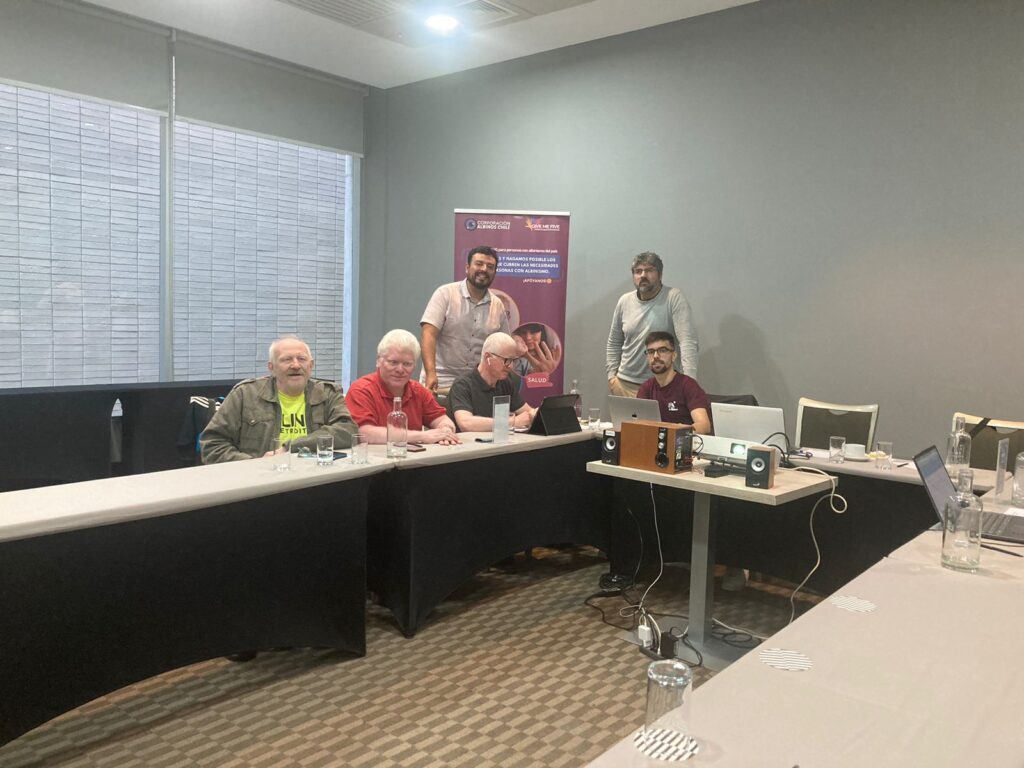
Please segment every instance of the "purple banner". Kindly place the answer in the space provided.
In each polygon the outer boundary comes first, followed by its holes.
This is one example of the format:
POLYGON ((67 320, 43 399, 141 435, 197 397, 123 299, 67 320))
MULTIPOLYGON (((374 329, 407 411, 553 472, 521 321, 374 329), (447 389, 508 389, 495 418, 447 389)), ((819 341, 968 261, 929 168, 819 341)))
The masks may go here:
POLYGON ((497 275, 490 289, 505 302, 511 330, 520 348, 521 356, 516 369, 522 378, 521 390, 524 397, 531 405, 539 405, 544 396, 565 392, 563 372, 569 218, 569 213, 500 212, 457 209, 455 213, 455 232, 454 275, 456 280, 464 278, 468 252, 474 247, 483 245, 495 248, 499 256, 497 275))

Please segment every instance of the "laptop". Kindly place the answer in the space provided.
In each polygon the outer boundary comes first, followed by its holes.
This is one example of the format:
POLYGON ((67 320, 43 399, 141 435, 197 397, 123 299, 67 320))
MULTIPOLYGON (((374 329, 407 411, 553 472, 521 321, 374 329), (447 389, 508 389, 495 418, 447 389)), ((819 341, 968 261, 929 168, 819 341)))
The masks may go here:
MULTIPOLYGON (((955 487, 946 470, 943 458, 936 447, 932 446, 916 455, 913 459, 928 494, 934 510, 942 524, 947 499, 956 493, 955 487)), ((990 539, 1024 544, 1024 517, 983 510, 982 517, 982 537, 990 539)), ((997 502, 995 506, 1007 506, 997 502)))
POLYGON ((642 420, 662 421, 659 403, 655 400, 611 395, 607 396, 610 419, 614 430, 620 430, 622 421, 642 420))
POLYGON ((576 414, 575 405, 579 398, 579 394, 564 394, 545 397, 535 415, 529 431, 532 435, 558 435, 581 431, 581 427, 576 414))
POLYGON ((757 444, 777 446, 784 456, 787 452, 783 409, 780 408, 711 402, 712 418, 715 436, 744 440, 757 444))

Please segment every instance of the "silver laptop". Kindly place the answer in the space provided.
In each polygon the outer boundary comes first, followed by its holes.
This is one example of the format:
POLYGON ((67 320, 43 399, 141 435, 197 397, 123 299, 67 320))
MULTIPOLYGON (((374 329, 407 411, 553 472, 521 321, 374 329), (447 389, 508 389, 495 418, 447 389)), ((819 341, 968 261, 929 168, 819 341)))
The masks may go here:
MULTIPOLYGON (((941 523, 943 519, 947 499, 956 493, 956 489, 945 468, 943 458, 936 447, 932 446, 914 457, 914 461, 928 494, 933 507, 941 523)), ((1024 544, 1024 517, 1006 514, 996 511, 982 511, 982 537, 991 539, 1024 544)), ((996 506, 1005 508, 1005 504, 1001 505, 997 503, 996 506)), ((985 507, 991 503, 986 501, 985 507)))
POLYGON ((609 395, 607 396, 610 419, 615 430, 620 430, 622 421, 630 421, 639 419, 644 420, 662 421, 659 403, 655 400, 609 395))
POLYGON ((787 450, 783 409, 780 408, 711 402, 714 435, 718 436, 743 440, 758 444, 775 445, 785 454, 787 450))

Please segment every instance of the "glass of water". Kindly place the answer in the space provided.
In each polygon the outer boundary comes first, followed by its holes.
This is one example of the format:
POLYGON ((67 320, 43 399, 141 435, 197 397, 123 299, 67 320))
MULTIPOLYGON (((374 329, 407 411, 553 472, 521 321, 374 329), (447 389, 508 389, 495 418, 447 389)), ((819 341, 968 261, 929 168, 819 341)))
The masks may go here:
POLYGON ((333 436, 321 436, 317 438, 317 466, 329 466, 333 464, 334 452, 334 441, 333 436))
POLYGON ((843 463, 845 459, 846 438, 843 436, 830 436, 829 441, 829 461, 832 463, 843 463))
POLYGON ((291 467, 291 449, 289 441, 274 440, 272 446, 274 452, 273 459, 273 467, 275 471, 280 472, 290 471, 291 467))
POLYGON ((357 434, 352 436, 351 457, 351 463, 357 465, 369 464, 368 455, 368 450, 369 446, 366 438, 357 434))
POLYGON ((878 441, 876 444, 876 468, 880 469, 889 470, 893 469, 893 443, 890 441, 878 441))
POLYGON ((651 742, 677 741, 694 738, 690 732, 690 710, 692 695, 692 672, 686 664, 676 659, 667 659, 652 662, 647 669, 647 694, 645 720, 640 743, 651 742))
POLYGON ((600 425, 600 415, 601 413, 600 408, 588 408, 588 428, 592 431, 598 430, 600 425))

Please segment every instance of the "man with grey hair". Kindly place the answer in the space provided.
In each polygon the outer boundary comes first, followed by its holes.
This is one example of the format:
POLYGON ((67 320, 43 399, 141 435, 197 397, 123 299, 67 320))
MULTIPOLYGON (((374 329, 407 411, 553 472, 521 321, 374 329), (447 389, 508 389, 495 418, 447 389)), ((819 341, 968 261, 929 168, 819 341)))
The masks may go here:
POLYGON ((509 378, 518 354, 515 340, 508 333, 498 332, 488 336, 483 345, 479 363, 476 368, 454 381, 449 392, 448 410, 460 431, 491 431, 493 427, 493 396, 509 395, 510 400, 510 426, 515 427, 528 427, 532 422, 535 410, 523 400, 518 390, 518 385, 509 378))
POLYGON ((296 336, 285 336, 273 341, 268 350, 268 376, 240 381, 231 391, 204 431, 200 440, 202 461, 207 464, 260 457, 273 452, 275 440, 281 445, 291 443, 316 451, 316 437, 333 435, 335 447, 349 447, 356 428, 346 408, 341 387, 330 381, 311 378, 314 362, 308 345, 296 336))
POLYGON ((385 334, 377 345, 376 372, 364 376, 352 383, 346 398, 352 416, 359 428, 359 433, 370 443, 385 443, 387 439, 387 414, 392 411, 394 398, 400 397, 402 410, 408 418, 408 441, 414 443, 436 443, 444 445, 454 445, 462 442, 455 436, 455 425, 428 389, 410 378, 420 355, 420 346, 415 336, 404 329, 394 329, 385 334))
POLYGON ((662 282, 663 262, 655 252, 643 252, 634 257, 631 269, 635 290, 622 295, 615 306, 606 348, 606 364, 609 392, 614 395, 635 397, 640 386, 648 377, 645 342, 649 332, 660 331, 670 333, 677 341, 678 369, 691 378, 696 378, 698 344, 687 299, 679 289, 664 286, 662 282))

